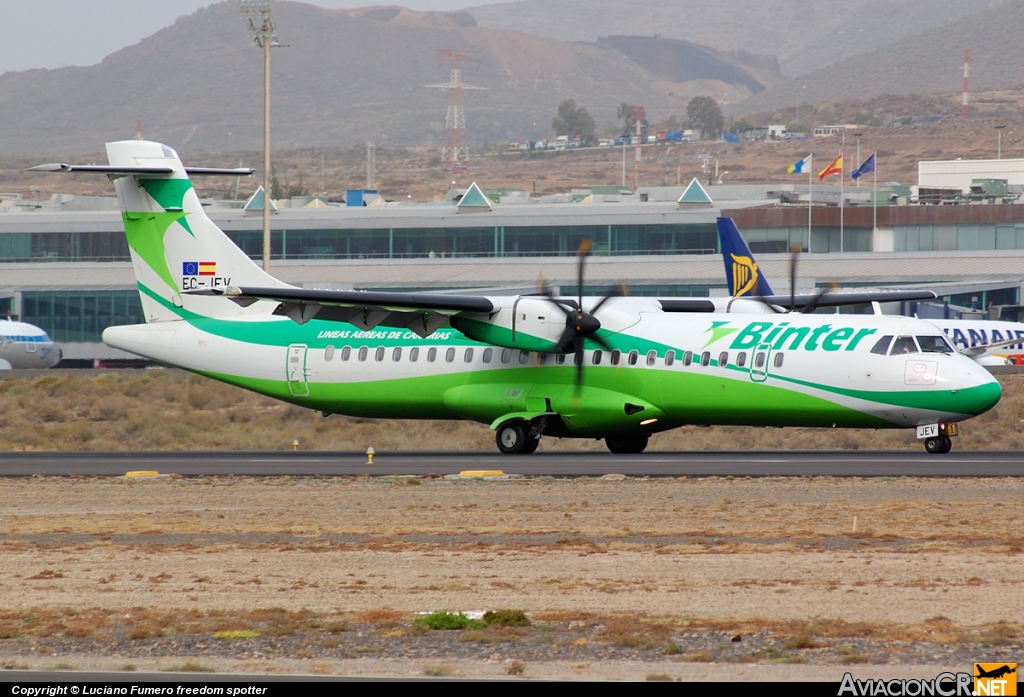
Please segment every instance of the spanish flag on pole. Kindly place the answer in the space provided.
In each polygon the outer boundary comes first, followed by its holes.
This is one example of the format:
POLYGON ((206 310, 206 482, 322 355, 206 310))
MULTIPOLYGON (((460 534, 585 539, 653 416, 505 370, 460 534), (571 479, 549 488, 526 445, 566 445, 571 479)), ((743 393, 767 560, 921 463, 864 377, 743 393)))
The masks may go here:
POLYGON ((835 174, 842 176, 844 172, 843 157, 843 153, 841 152, 840 156, 835 159, 831 164, 819 173, 819 180, 823 180, 827 176, 835 174))

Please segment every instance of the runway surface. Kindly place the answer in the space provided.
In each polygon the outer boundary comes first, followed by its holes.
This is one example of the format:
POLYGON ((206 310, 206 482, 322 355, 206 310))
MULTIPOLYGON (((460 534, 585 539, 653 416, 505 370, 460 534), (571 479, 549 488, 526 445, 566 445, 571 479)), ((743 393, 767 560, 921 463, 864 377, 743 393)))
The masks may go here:
POLYGON ((0 476, 122 476, 128 471, 149 470, 186 476, 256 476, 449 475, 465 470, 501 470, 507 474, 562 477, 599 476, 616 473, 632 476, 674 477, 683 476, 849 476, 982 477, 1024 476, 1024 452, 955 451, 946 455, 929 455, 922 451, 781 451, 653 452, 637 455, 616 455, 606 452, 540 452, 527 456, 508 456, 489 451, 435 452, 380 452, 375 455, 373 465, 367 465, 365 452, 208 452, 186 451, 162 452, 54 452, 0 453, 0 476))

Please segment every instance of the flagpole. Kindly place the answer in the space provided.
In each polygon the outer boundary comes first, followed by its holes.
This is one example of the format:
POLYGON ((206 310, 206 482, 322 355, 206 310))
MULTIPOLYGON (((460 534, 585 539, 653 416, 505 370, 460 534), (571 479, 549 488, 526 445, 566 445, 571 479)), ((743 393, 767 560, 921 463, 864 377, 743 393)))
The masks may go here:
POLYGON ((873 238, 877 233, 877 151, 872 154, 873 162, 873 166, 872 170, 873 176, 873 238))
POLYGON ((812 219, 812 195, 813 187, 812 183, 813 177, 813 154, 808 156, 808 160, 811 160, 811 164, 808 168, 809 183, 808 200, 808 236, 807 253, 811 252, 812 219))
POLYGON ((845 132, 844 134, 843 141, 844 145, 841 151, 841 157, 842 163, 840 169, 841 180, 839 205, 840 209, 840 252, 844 251, 844 195, 845 173, 845 132))

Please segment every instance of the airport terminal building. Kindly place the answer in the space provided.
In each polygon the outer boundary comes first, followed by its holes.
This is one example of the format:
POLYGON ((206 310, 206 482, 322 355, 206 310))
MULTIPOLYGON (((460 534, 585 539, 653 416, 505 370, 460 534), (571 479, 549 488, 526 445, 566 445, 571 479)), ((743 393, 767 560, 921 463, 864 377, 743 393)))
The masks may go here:
MULTIPOLYGON (((808 208, 806 185, 691 187, 684 188, 642 188, 627 193, 612 187, 539 198, 510 192, 451 191, 445 204, 389 203, 375 199, 373 205, 337 205, 303 198, 284 202, 272 215, 272 274, 291 284, 316 288, 441 291, 462 289, 497 294, 534 292, 541 277, 564 294, 576 293, 576 252, 582 239, 593 240, 593 257, 587 265, 584 294, 598 295, 625 281, 633 294, 666 297, 724 295, 726 287, 715 218, 733 216, 777 294, 789 291, 790 248, 807 252, 799 261, 798 290, 805 291, 834 282, 846 287, 933 288, 944 302, 893 308, 925 317, 993 306, 1019 306, 1024 282, 1024 205, 990 198, 959 205, 900 205, 902 191, 878 192, 884 206, 868 194, 852 193, 839 208, 838 187, 814 187, 814 207, 808 208)), ((0 206, 0 315, 11 315, 46 329, 72 360, 128 358, 99 342, 105 326, 144 322, 117 200, 56 194, 47 200, 5 199, 0 206)), ((209 216, 254 260, 262 257, 261 201, 227 202, 204 199, 209 216)))

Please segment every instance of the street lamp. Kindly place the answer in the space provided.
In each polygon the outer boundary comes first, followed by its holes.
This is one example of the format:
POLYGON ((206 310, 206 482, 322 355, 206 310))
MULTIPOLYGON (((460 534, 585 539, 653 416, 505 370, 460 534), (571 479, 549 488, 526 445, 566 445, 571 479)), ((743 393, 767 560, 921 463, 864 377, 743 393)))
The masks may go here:
POLYGON ((1001 159, 1001 135, 1002 131, 1005 127, 1005 124, 1002 124, 995 126, 997 131, 997 159, 1001 159))
MULTIPOLYGON (((864 133, 858 132, 853 135, 857 138, 856 145, 856 164, 859 168, 861 162, 860 145, 860 140, 864 133)), ((860 177, 857 177, 856 182, 856 186, 859 187, 860 185, 860 177)))
POLYGON ((271 250, 270 219, 271 194, 270 175, 270 48, 280 46, 277 40, 275 27, 271 20, 269 0, 240 0, 239 8, 243 18, 249 21, 248 35, 253 44, 264 50, 264 158, 263 209, 263 270, 269 273, 271 250))

